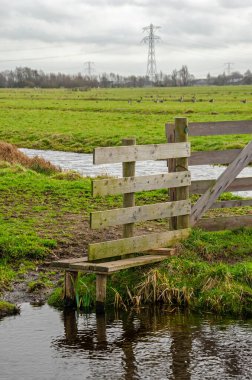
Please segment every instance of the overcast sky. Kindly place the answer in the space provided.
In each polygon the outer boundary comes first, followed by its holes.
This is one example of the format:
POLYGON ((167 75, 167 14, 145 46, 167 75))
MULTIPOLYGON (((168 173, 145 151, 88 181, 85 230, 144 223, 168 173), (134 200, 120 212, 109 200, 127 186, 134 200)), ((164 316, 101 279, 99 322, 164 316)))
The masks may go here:
POLYGON ((175 68, 179 69, 183 64, 187 64, 190 72, 197 76, 205 77, 209 71, 213 75, 224 71, 224 63, 229 62, 234 63, 231 69, 243 72, 252 68, 252 0, 60 0, 0 0, 0 71, 18 66, 27 66, 47 71, 59 71, 71 73, 84 72, 84 61, 94 61, 96 74, 103 72, 114 72, 122 74, 146 75, 147 46, 140 43, 144 35, 141 29, 151 23, 161 27, 157 32, 161 39, 156 48, 157 69, 169 74, 175 68))

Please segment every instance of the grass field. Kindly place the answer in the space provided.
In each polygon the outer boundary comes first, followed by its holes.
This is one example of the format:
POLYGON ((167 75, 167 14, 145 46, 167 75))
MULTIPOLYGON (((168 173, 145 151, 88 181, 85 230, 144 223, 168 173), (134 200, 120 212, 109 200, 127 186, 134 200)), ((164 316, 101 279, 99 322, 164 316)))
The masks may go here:
MULTIPOLYGON (((86 91, 27 89, 0 89, 0 139, 15 144, 20 147, 71 151, 80 152, 91 152, 93 148, 99 146, 120 145, 122 137, 136 136, 138 144, 157 143, 165 142, 164 126, 166 122, 172 122, 176 116, 188 117, 189 121, 209 121, 242 120, 252 119, 252 86, 230 86, 226 87, 200 87, 178 88, 94 89, 86 91), (184 102, 179 102, 180 96, 184 96, 184 102), (196 102, 191 101, 195 95, 196 102), (209 101, 214 98, 214 102, 209 101), (246 99, 246 103, 241 102, 246 99)), ((243 135, 239 136, 212 137, 207 139, 197 138, 192 139, 192 146, 194 150, 239 148, 249 141, 252 136, 243 135)))
MULTIPOLYGON (((86 91, 26 89, 0 89, 0 140, 11 142, 20 147, 85 152, 91 152, 95 146, 119 145, 122 137, 135 135, 138 143, 165 143, 164 124, 173 120, 177 116, 187 116, 190 121, 252 120, 252 86, 214 87, 150 89, 97 89, 86 91), (179 102, 180 96, 184 96, 184 102, 179 102), (193 96, 197 98, 196 102, 191 101, 193 96), (246 99, 246 104, 240 101, 246 99)), ((122 233, 116 227, 105 232, 89 231, 88 216, 89 211, 118 207, 122 201, 121 197, 91 198, 90 178, 82 178, 75 173, 64 173, 47 166, 40 167, 41 163, 28 161, 24 158, 13 160, 14 152, 10 157, 0 156, 0 293, 16 286, 20 282, 27 281, 26 289, 34 289, 44 281, 44 286, 51 281, 42 273, 37 273, 36 283, 30 279, 24 280, 27 271, 36 272, 37 262, 59 257, 82 255, 86 250, 88 242, 116 238, 122 233)), ((183 257, 172 258, 162 267, 157 275, 161 285, 165 284, 171 295, 176 293, 178 297, 172 305, 180 305, 179 299, 183 299, 195 309, 224 313, 251 314, 252 284, 251 254, 252 238, 251 229, 241 229, 237 231, 211 232, 195 231, 183 247, 183 257)), ((241 147, 252 139, 250 135, 192 139, 193 149, 197 150, 241 147)), ((137 194, 136 204, 144 204, 165 201, 167 197, 166 189, 154 192, 137 194)), ((129 277, 129 271, 114 277, 111 286, 127 297, 127 288, 121 286, 129 277)), ((150 272, 133 272, 131 292, 136 296, 139 283, 147 280, 150 272)), ((142 232, 165 229, 166 225, 159 222, 136 226, 142 232)), ((226 210, 230 215, 238 213, 251 213, 251 208, 226 210)), ((224 210, 212 210, 210 214, 217 215, 224 210)), ((158 289, 163 292, 162 286, 158 289)))

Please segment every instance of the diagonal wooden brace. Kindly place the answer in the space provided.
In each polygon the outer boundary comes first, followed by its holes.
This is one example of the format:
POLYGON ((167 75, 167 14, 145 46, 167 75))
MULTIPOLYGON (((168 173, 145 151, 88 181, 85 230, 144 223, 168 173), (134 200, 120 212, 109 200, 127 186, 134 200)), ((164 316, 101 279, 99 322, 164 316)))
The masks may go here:
POLYGON ((191 215, 191 226, 195 225, 196 223, 207 210, 212 206, 215 201, 230 185, 235 179, 240 172, 251 162, 252 158, 252 140, 239 154, 236 158, 227 168, 221 175, 217 180, 215 184, 208 189, 195 204, 192 208, 191 215))

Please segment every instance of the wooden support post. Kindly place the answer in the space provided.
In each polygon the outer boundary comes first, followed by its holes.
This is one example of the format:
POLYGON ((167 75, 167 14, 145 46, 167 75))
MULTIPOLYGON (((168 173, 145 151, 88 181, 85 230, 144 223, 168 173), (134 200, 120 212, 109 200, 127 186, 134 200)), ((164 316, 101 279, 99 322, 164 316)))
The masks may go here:
MULTIPOLYGON (((174 143, 175 141, 175 125, 167 125, 166 128, 166 134, 167 142, 170 143, 174 143)), ((176 159, 168 159, 167 163, 168 167, 168 172, 171 173, 176 172, 176 159)), ((169 191, 169 199, 171 202, 176 200, 176 188, 170 188, 169 191)), ((170 228, 174 230, 175 229, 177 228, 177 217, 173 217, 171 218, 170 219, 170 228)))
MULTIPOLYGON (((123 162, 123 177, 134 177, 135 175, 135 163, 134 161, 132 162, 123 162)), ((131 207, 135 206, 135 194, 133 193, 127 193, 123 195, 123 207, 131 207)), ((134 233, 134 223, 123 224, 123 238, 125 238, 132 237, 134 233)), ((136 145, 136 139, 134 138, 125 138, 123 139, 122 140, 122 145, 125 146, 136 145)), ((121 259, 125 258, 123 255, 121 259)))
POLYGON ((96 312, 97 314, 101 314, 105 312, 106 292, 107 279, 107 275, 105 274, 96 274, 96 312))
MULTIPOLYGON (((181 142, 188 142, 188 123, 187 118, 175 118, 174 137, 174 143, 181 142)), ((179 200, 184 200, 189 199, 189 186, 179 187, 174 189, 172 193, 172 200, 178 201, 179 200)), ((181 216, 178 216, 172 220, 173 228, 178 229, 188 228, 190 224, 190 215, 185 215, 181 216)), ((188 159, 189 158, 185 157, 175 159, 175 172, 188 171, 188 159)), ((174 161, 172 161, 170 165, 174 166, 174 161)))
POLYGON ((78 274, 78 272, 76 271, 65 271, 65 278, 64 297, 64 302, 66 307, 71 307, 76 306, 76 302, 75 285, 77 280, 78 274))

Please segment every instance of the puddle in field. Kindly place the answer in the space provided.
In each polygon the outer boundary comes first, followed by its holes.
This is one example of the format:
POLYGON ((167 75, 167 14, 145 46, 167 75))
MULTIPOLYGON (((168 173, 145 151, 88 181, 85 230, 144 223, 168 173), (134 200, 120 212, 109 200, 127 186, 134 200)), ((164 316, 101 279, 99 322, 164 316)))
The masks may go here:
MULTIPOLYGON (((29 157, 40 156, 65 170, 76 170, 84 176, 90 176, 92 177, 104 174, 121 177, 122 173, 122 164, 113 164, 93 165, 93 158, 92 154, 87 154, 67 152, 45 150, 19 149, 23 152, 29 156, 29 157)), ((225 167, 206 165, 194 166, 190 168, 193 180, 202 179, 213 179, 218 177, 225 169, 225 167)), ((166 161, 141 161, 136 163, 136 175, 144 175, 162 173, 167 173, 166 161)), ((252 167, 247 167, 242 171, 238 177, 252 177, 252 167)), ((235 193, 241 196, 248 197, 252 197, 252 191, 242 191, 235 193)))
POLYGON ((56 310, 46 305, 39 308, 35 308, 28 304, 21 304, 21 316, 10 317, 0 320, 0 376, 1 380, 43 380, 58 379, 63 380, 78 379, 155 379, 159 380, 166 379, 252 379, 252 320, 239 320, 217 317, 209 315, 205 317, 179 314, 175 315, 161 309, 142 309, 140 313, 108 313, 104 316, 88 315, 78 315, 73 311, 66 312, 56 310))

